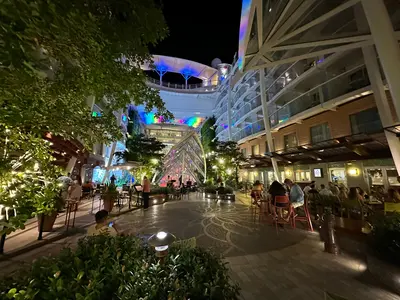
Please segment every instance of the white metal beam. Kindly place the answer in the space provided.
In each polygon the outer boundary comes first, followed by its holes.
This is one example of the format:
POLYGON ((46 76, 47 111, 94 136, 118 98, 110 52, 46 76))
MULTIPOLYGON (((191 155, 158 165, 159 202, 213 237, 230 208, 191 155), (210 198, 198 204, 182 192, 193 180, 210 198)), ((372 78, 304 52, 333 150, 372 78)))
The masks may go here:
MULTIPOLYGON (((303 0, 296 10, 295 10, 293 14, 279 29, 267 42, 269 43, 273 43, 283 36, 303 14, 307 12, 310 8, 316 1, 317 0, 303 0)), ((294 1, 292 1, 288 4, 292 5, 294 1)), ((287 7, 284 9, 288 8, 289 9, 291 7, 287 7)), ((288 12, 286 11, 285 11, 285 15, 288 12)))
POLYGON ((368 40, 372 40, 372 36, 370 35, 358 35, 360 36, 356 36, 341 38, 323 40, 308 42, 292 44, 281 46, 277 46, 270 49, 270 51, 276 51, 289 50, 301 48, 305 48, 323 46, 339 44, 344 44, 368 40))
POLYGON ((283 37, 277 41, 271 43, 270 47, 277 45, 303 32, 319 24, 345 10, 358 3, 361 0, 350 0, 346 2, 333 9, 327 13, 317 18, 312 21, 293 31, 283 37))
POLYGON ((289 63, 297 61, 314 57, 316 57, 327 54, 336 52, 340 52, 365 46, 372 45, 374 41, 370 40, 366 40, 368 41, 364 41, 336 47, 331 48, 313 52, 280 60, 269 63, 264 64, 255 66, 250 69, 255 70, 263 68, 268 68, 273 66, 278 65, 289 63))
MULTIPOLYGON (((269 52, 272 47, 278 45, 283 42, 289 39, 330 18, 356 4, 362 0, 350 0, 348 1, 316 19, 289 33, 285 35, 278 40, 268 40, 272 37, 268 35, 268 37, 257 54, 252 58, 248 64, 244 63, 244 70, 246 71, 253 68, 253 67, 259 60, 261 55, 266 54, 264 53, 269 52)), ((291 18, 292 21, 296 21, 301 16, 291 18)), ((302 12, 305 13, 302 9, 298 11, 298 13, 302 12)), ((304 3, 306 6, 309 2, 308 1, 304 3)), ((277 23, 282 21, 278 19, 277 23)), ((307 7, 302 5, 301 8, 307 7)), ((296 11, 293 15, 297 15, 296 11)), ((250 32, 251 29, 247 31, 250 32)), ((248 40, 245 41, 248 43, 248 40)))

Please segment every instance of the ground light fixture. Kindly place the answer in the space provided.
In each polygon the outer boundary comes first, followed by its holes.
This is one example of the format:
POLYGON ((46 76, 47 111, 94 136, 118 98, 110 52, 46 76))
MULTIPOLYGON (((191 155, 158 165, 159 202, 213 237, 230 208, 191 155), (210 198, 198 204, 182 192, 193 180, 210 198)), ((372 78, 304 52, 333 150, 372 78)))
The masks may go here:
POLYGON ((164 262, 164 258, 167 256, 168 252, 168 248, 176 239, 176 237, 172 234, 168 232, 162 231, 157 232, 159 233, 154 234, 150 237, 148 241, 149 245, 155 248, 156 252, 156 256, 160 258, 160 262, 162 263, 164 262))

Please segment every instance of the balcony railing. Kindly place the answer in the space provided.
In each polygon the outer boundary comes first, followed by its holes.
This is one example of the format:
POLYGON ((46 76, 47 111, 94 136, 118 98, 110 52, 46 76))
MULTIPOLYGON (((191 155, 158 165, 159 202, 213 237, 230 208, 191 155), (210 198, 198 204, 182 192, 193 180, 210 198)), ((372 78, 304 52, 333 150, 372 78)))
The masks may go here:
POLYGON ((232 117, 232 121, 234 124, 248 113, 253 110, 261 106, 261 98, 259 94, 258 96, 256 96, 251 100, 249 102, 245 102, 244 105, 235 112, 232 117))
POLYGON ((279 101, 283 99, 284 95, 275 102, 269 105, 271 127, 273 127, 300 113, 334 99, 340 96, 365 87, 369 86, 370 82, 364 64, 360 64, 338 75, 319 85, 287 102, 283 104, 279 105, 279 101), (351 75, 357 73, 357 76, 352 76, 351 75), (355 79, 350 78, 355 77, 355 79))
POLYGON ((198 90, 211 92, 209 91, 216 91, 217 83, 215 82, 208 82, 205 86, 204 83, 194 84, 186 84, 188 85, 182 84, 176 84, 162 81, 149 77, 148 76, 147 81, 150 83, 156 85, 173 89, 188 90, 198 90))
POLYGON ((250 124, 246 125, 245 127, 234 133, 233 133, 232 137, 234 141, 238 141, 251 135, 256 134, 264 130, 265 128, 263 119, 262 119, 250 124))

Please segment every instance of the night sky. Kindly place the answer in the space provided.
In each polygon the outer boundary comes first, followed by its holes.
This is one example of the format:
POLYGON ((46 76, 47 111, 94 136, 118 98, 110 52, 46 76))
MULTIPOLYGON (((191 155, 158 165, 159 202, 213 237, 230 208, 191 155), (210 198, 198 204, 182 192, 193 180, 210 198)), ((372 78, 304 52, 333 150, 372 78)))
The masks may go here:
POLYGON ((201 1, 185 0, 163 0, 163 10, 169 30, 169 37, 160 43, 155 49, 151 49, 152 54, 165 55, 188 59, 208 65, 211 65, 211 61, 216 57, 220 58, 223 62, 232 63, 234 55, 238 50, 238 38, 242 0, 205 0, 201 1))

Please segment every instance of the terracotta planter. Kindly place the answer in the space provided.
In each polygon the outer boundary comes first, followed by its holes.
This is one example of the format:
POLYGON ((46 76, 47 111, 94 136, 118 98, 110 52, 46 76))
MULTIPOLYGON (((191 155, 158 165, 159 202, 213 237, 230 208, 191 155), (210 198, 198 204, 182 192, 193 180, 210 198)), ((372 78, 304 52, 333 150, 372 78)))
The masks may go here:
MULTIPOLYGON (((43 232, 51 232, 53 228, 53 226, 57 217, 58 212, 56 211, 49 215, 44 215, 43 222, 44 220, 43 227, 43 232)), ((38 225, 38 230, 40 233, 40 229, 42 222, 42 215, 37 215, 38 225)))
POLYGON ((115 193, 106 193, 103 197, 104 206, 104 210, 111 212, 114 206, 115 201, 117 198, 117 194, 115 193))

